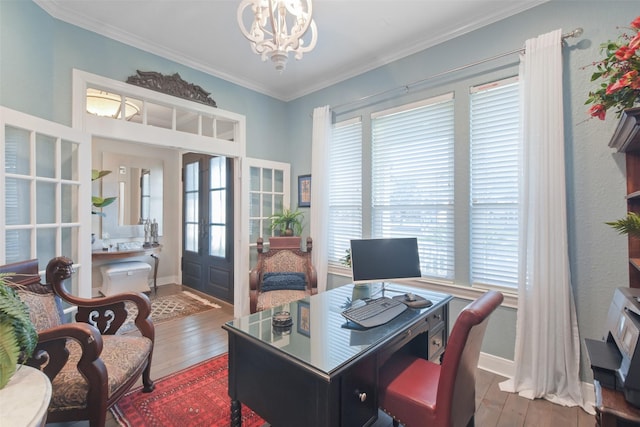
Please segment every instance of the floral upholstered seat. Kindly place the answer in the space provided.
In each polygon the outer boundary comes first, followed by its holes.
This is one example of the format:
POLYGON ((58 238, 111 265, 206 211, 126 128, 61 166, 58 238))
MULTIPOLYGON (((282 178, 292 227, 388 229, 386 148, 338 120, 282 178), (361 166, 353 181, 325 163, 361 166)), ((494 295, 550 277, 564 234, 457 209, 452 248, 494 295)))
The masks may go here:
POLYGON ((7 279, 14 284, 18 294, 29 308, 30 317, 38 333, 38 344, 32 357, 27 364, 43 371, 52 382, 52 395, 48 411, 47 422, 56 422, 88 419, 90 426, 104 426, 108 409, 142 377, 143 391, 150 392, 155 387, 150 378, 150 365, 154 343, 154 328, 150 318, 151 309, 149 299, 144 294, 130 293, 94 299, 82 299, 69 294, 63 286, 63 281, 70 277, 72 261, 61 257, 50 261, 47 267, 47 284, 41 284, 38 272, 38 260, 32 260, 1 266, 0 272, 13 274, 7 279), (116 334, 127 316, 125 301, 129 301, 136 305, 139 313, 135 321, 139 334, 116 334), (61 299, 78 307, 75 323, 63 323, 61 299))
POLYGON ((308 237, 306 243, 306 251, 300 250, 300 237, 285 237, 281 238, 271 238, 269 251, 264 252, 263 239, 259 238, 257 242, 258 260, 256 266, 250 271, 250 309, 252 313, 298 300, 317 293, 317 274, 311 262, 312 239, 308 237))

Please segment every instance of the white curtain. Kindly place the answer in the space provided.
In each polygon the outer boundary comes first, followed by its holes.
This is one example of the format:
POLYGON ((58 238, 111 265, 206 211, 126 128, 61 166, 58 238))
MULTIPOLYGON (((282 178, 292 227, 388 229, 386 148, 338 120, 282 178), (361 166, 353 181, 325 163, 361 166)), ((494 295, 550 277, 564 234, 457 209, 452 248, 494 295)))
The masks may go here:
POLYGON ((313 240, 312 261, 317 273, 318 292, 326 291, 327 283, 328 259, 328 217, 329 213, 328 180, 328 150, 332 129, 332 114, 329 106, 316 107, 313 112, 311 190, 310 223, 310 235, 313 240))
POLYGON ((526 41, 525 53, 520 57, 522 153, 522 179, 520 209, 519 289, 515 351, 515 376, 499 385, 503 391, 517 392, 526 398, 542 398, 567 406, 583 405, 579 374, 580 344, 570 278, 567 234, 563 115, 561 30, 557 30, 526 41))

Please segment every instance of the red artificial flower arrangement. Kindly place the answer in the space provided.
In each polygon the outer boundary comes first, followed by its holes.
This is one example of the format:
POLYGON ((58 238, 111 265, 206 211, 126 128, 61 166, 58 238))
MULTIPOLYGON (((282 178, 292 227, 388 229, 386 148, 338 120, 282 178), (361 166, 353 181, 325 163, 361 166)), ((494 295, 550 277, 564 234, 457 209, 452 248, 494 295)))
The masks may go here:
POLYGON ((586 104, 594 104, 589 110, 590 116, 604 120, 607 110, 614 107, 618 118, 626 108, 631 108, 640 101, 640 15, 629 24, 633 34, 623 33, 616 42, 610 41, 601 45, 601 51, 606 55, 604 59, 593 64, 597 70, 592 74, 591 81, 602 80, 599 90, 590 92, 586 104))

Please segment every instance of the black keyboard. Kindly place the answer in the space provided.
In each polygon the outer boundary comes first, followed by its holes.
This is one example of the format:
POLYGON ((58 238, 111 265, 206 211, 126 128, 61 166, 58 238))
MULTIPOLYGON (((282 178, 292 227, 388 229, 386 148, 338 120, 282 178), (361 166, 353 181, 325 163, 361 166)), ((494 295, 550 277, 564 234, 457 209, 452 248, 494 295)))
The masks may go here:
POLYGON ((361 301, 365 302, 345 310, 341 313, 346 319, 366 328, 370 328, 384 324, 395 318, 406 310, 407 306, 401 302, 387 297, 379 297, 381 298, 362 300, 353 303, 356 304, 361 301))

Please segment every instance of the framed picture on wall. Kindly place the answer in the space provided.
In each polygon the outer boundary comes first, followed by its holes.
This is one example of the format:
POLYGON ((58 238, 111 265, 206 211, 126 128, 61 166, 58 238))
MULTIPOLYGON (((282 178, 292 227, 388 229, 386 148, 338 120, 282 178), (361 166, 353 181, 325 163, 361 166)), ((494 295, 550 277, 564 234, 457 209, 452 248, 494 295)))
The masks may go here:
POLYGON ((311 174, 307 175, 302 175, 298 176, 298 207, 310 207, 311 189, 311 174))

